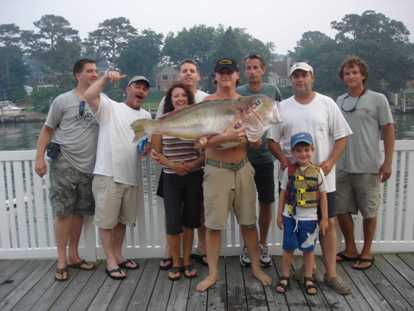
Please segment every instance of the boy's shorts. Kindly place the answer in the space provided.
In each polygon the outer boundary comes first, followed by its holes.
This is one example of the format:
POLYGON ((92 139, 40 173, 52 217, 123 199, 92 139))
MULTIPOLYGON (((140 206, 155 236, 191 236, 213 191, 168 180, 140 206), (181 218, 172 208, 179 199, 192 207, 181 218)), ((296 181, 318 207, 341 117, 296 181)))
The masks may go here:
POLYGON ((316 220, 308 220, 302 221, 300 220, 296 221, 293 217, 289 217, 283 216, 283 222, 284 226, 283 235, 283 250, 288 251, 294 251, 298 249, 304 252, 310 252, 314 251, 319 232, 318 221, 316 220))

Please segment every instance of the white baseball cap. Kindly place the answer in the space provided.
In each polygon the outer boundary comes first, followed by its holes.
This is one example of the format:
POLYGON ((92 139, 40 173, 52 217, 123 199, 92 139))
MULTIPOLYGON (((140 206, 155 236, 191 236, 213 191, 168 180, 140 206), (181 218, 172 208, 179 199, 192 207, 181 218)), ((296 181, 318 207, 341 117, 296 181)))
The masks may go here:
POLYGON ((313 75, 313 67, 308 64, 309 63, 303 62, 295 62, 291 67, 289 73, 289 78, 293 73, 294 71, 298 70, 302 70, 307 72, 311 72, 313 75))

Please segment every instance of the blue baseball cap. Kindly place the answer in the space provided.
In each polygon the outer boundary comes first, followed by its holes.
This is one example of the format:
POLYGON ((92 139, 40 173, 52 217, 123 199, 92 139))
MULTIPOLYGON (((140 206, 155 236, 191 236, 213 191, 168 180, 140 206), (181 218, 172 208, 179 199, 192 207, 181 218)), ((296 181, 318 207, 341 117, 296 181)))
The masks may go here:
POLYGON ((298 143, 305 143, 311 145, 313 144, 313 140, 311 134, 307 132, 301 132, 293 135, 290 142, 292 150, 298 143))

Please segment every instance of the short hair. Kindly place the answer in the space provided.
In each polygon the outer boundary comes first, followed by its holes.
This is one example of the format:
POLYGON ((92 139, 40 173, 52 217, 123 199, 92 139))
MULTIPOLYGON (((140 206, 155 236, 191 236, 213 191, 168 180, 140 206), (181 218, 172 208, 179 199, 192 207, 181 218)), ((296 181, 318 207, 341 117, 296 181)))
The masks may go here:
POLYGON ((92 59, 86 58, 82 58, 84 59, 78 59, 80 60, 76 61, 73 67, 73 74, 76 79, 76 74, 81 73, 83 69, 85 64, 91 63, 96 64, 96 61, 92 59))
POLYGON ((188 103, 188 105, 191 105, 195 103, 194 95, 192 91, 185 84, 180 82, 176 82, 169 88, 167 92, 165 98, 163 114, 170 112, 174 110, 174 107, 172 103, 172 92, 177 88, 182 88, 185 92, 187 97, 188 103))
POLYGON ((244 58, 244 62, 245 64, 247 60, 252 59, 256 59, 260 61, 262 68, 265 68, 266 66, 266 64, 263 58, 260 54, 252 53, 254 54, 250 54, 248 55, 244 58))
POLYGON ((368 66, 364 60, 359 57, 354 55, 350 55, 345 58, 340 67, 339 73, 338 74, 341 80, 343 80, 344 72, 344 68, 347 67, 352 67, 356 66, 359 67, 361 73, 364 77, 363 81, 364 85, 368 77, 368 66))
POLYGON ((191 64, 195 66, 197 71, 198 71, 198 65, 194 60, 190 59, 184 59, 179 65, 178 67, 181 71, 181 66, 185 64, 191 64))

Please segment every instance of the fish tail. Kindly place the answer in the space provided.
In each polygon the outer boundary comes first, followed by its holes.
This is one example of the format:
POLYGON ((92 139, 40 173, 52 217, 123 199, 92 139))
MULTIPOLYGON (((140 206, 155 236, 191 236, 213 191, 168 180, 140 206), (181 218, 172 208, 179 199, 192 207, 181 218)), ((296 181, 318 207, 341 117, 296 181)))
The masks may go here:
POLYGON ((150 137, 155 127, 155 124, 156 120, 146 119, 140 119, 135 121, 131 124, 131 128, 133 129, 135 134, 134 141, 135 142, 145 135, 146 134, 150 137))

